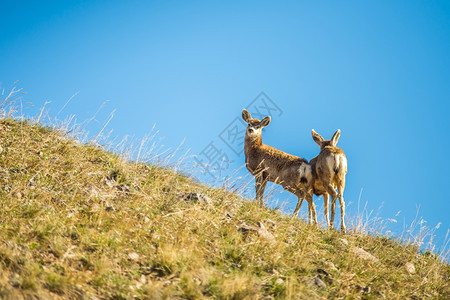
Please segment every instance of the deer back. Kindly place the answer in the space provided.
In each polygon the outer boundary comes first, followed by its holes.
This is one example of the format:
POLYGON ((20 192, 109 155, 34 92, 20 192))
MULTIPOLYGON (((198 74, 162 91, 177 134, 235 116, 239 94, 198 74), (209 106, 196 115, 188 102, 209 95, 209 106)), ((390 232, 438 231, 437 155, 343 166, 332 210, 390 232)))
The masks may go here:
POLYGON ((305 159, 292 155, 286 153, 270 146, 263 144, 252 149, 246 153, 247 167, 254 176, 262 171, 266 177, 267 175, 267 180, 284 185, 296 186, 300 183, 305 184, 312 181, 312 175, 311 168, 305 159))

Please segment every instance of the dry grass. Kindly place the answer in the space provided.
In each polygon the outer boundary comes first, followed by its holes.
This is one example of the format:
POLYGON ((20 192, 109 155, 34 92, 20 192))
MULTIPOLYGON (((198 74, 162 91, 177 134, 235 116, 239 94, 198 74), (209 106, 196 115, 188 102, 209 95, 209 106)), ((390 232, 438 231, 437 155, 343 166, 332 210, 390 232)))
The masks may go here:
POLYGON ((417 247, 387 238, 358 234, 342 235, 338 232, 309 226, 300 220, 291 219, 276 211, 259 207, 236 194, 202 185, 170 170, 152 165, 128 162, 114 153, 109 153, 96 146, 81 143, 64 136, 64 132, 6 118, 0 121, 0 297, 12 299, 28 298, 141 299, 187 298, 250 299, 315 299, 336 298, 393 299, 450 298, 450 267, 432 254, 420 254, 417 247), (251 233, 244 234, 237 229, 242 223, 253 224, 263 222, 276 239, 276 243, 271 243, 251 233), (186 201, 182 192, 204 193, 213 200, 211 204, 186 201), (351 251, 351 247, 361 247, 379 260, 375 261, 360 259, 351 251), (410 261, 417 270, 411 275, 404 266, 410 261))

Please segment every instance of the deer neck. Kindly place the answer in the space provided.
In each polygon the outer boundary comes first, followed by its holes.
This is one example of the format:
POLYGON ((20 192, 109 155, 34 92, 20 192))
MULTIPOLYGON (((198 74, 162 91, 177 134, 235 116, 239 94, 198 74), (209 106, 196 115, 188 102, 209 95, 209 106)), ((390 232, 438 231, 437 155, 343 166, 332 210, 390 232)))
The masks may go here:
POLYGON ((244 147, 245 153, 249 153, 251 150, 256 149, 262 146, 262 140, 261 136, 255 137, 257 138, 252 138, 246 135, 244 147))

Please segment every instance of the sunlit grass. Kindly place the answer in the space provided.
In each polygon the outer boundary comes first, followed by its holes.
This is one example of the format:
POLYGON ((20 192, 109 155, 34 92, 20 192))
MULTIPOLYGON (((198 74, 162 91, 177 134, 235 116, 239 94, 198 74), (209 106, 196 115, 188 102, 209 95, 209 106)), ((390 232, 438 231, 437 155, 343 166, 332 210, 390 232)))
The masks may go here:
MULTIPOLYGON (((400 240, 385 236, 368 235, 376 224, 368 218, 355 219, 351 235, 343 235, 338 232, 310 226, 301 220, 285 216, 276 209, 262 208, 231 191, 240 192, 240 184, 229 181, 221 188, 206 186, 163 166, 167 157, 163 155, 154 159, 140 148, 138 158, 132 161, 126 147, 106 151, 95 143, 81 143, 67 132, 68 126, 58 130, 43 126, 33 121, 17 120, 5 113, 0 122, 0 296, 8 299, 38 297, 140 299, 189 298, 247 299, 297 298, 312 299, 341 298, 395 299, 402 298, 449 298, 450 267, 430 251, 422 254, 420 240, 427 236, 423 230, 412 240, 400 240), (263 222, 277 241, 272 243, 251 232, 243 234, 238 228, 244 223, 253 225, 263 222), (211 204, 186 200, 183 193, 203 193, 213 200, 211 204), (361 259, 349 251, 354 247, 362 248, 377 258, 377 262, 361 259), (405 266, 409 262, 415 266, 415 272, 408 272, 405 266), (318 286, 314 278, 320 279, 326 288, 318 286)), ((151 140, 145 142, 155 149, 151 140)))

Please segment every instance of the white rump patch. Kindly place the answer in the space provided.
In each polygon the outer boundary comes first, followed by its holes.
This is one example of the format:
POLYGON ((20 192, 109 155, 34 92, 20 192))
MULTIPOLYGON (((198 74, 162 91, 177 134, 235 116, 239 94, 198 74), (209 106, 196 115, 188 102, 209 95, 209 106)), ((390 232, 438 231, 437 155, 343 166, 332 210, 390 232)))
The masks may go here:
POLYGON ((337 166, 339 162, 338 161, 338 156, 332 155, 333 156, 328 156, 326 159, 328 170, 334 170, 335 168, 335 166, 337 166))
POLYGON ((340 156, 340 160, 341 166, 345 171, 346 173, 347 171, 347 160, 345 156, 343 155, 338 155, 340 156))
POLYGON ((347 161, 345 156, 340 154, 336 155, 332 155, 327 157, 326 160, 327 166, 329 170, 337 170, 341 169, 347 172, 347 161))
POLYGON ((299 174, 300 178, 303 177, 305 177, 306 178, 308 182, 312 179, 312 175, 311 166, 309 164, 303 163, 302 166, 299 167, 299 174))

